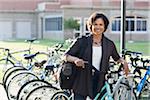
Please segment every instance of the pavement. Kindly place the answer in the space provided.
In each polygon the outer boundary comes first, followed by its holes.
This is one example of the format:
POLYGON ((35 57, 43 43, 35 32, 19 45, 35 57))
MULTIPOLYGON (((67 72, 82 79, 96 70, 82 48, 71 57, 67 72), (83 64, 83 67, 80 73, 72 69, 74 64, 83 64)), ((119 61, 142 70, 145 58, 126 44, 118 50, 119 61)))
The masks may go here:
POLYGON ((8 100, 7 95, 5 89, 1 83, 0 85, 0 100, 8 100))

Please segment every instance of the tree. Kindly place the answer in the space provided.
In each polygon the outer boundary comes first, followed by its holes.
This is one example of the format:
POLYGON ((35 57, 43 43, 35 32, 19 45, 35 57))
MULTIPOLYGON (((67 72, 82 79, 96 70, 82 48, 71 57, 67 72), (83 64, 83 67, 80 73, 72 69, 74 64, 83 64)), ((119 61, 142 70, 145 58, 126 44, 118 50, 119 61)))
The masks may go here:
POLYGON ((64 19, 64 23, 65 35, 65 39, 72 38, 76 37, 76 33, 74 33, 74 30, 79 30, 80 26, 80 23, 77 22, 79 21, 72 18, 68 18, 70 19, 64 19))
POLYGON ((70 18, 68 19, 64 19, 64 29, 74 29, 78 30, 80 26, 80 25, 77 20, 72 19, 74 18, 70 18))

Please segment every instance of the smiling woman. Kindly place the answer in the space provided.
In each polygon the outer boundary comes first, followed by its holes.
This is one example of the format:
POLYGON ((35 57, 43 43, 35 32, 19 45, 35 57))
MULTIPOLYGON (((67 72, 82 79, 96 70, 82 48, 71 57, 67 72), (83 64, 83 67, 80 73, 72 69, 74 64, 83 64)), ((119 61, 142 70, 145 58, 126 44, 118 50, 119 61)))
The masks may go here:
POLYGON ((128 74, 128 67, 124 60, 120 57, 116 49, 116 47, 113 41, 112 41, 105 36, 105 33, 107 29, 109 22, 108 18, 102 13, 96 12, 92 14, 91 15, 87 22, 87 27, 91 34, 87 36, 83 36, 76 39, 75 41, 71 46, 66 53, 64 58, 66 58, 65 60, 69 62, 74 63, 79 70, 77 70, 74 83, 72 87, 72 88, 74 92, 74 99, 76 100, 80 99, 81 100, 85 100, 87 95, 88 96, 91 98, 91 99, 95 97, 96 95, 101 89, 104 84, 105 80, 105 75, 108 70, 109 60, 110 56, 111 57, 116 61, 120 63, 124 63, 125 74, 128 74), (84 53, 80 56, 77 54, 80 54, 82 48, 84 48, 84 53), (86 41, 85 43, 87 43, 86 48, 83 47, 84 44, 85 45, 82 41, 86 41), (87 65, 83 62, 87 61, 88 63, 87 65))

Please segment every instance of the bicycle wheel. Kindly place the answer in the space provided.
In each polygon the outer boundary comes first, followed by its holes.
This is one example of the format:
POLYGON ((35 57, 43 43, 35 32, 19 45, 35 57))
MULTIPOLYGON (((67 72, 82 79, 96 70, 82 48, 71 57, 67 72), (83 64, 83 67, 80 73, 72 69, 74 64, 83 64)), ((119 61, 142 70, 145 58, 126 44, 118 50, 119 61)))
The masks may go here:
POLYGON ((28 82, 23 85, 18 92, 17 96, 17 100, 25 100, 25 99, 30 92, 31 91, 36 88, 40 86, 47 85, 49 85, 49 83, 45 81, 41 80, 32 80, 28 82))
MULTIPOLYGON (((4 74, 8 68, 14 67, 14 64, 11 60, 7 59, 8 60, 4 59, 0 59, 0 69, 2 72, 1 71, 1 76, 4 76, 4 74)), ((2 78, 1 77, 0 82, 3 82, 2 78)))
POLYGON ((120 83, 118 88, 114 93, 114 100, 137 100, 136 96, 133 90, 131 90, 130 86, 124 83, 121 83, 121 85, 120 83))
POLYGON ((32 73, 25 71, 27 72, 23 72, 18 74, 13 77, 12 78, 10 82, 9 80, 8 86, 6 88, 7 93, 9 100, 16 99, 18 92, 20 89, 25 83, 30 81, 33 80, 37 79, 38 81, 38 77, 36 76, 32 73))
POLYGON ((16 75, 20 73, 28 72, 29 71, 25 70, 20 69, 20 70, 13 71, 13 72, 9 74, 5 80, 4 85, 4 86, 6 89, 8 85, 12 78, 16 75))
POLYGON ((36 88, 29 93, 25 100, 51 100, 51 97, 59 90, 57 88, 52 86, 53 85, 49 85, 47 86, 41 86, 36 88))
POLYGON ((25 68, 23 67, 13 67, 9 68, 4 74, 3 79, 3 83, 4 85, 6 81, 9 76, 10 75, 14 72, 20 70, 25 70, 25 68))
POLYGON ((69 100, 70 96, 70 94, 66 91, 58 91, 60 92, 56 92, 52 97, 51 100, 69 100))
POLYGON ((138 97, 139 99, 143 99, 144 98, 148 100, 149 98, 150 100, 150 83, 147 81, 146 81, 141 92, 140 93, 138 97))

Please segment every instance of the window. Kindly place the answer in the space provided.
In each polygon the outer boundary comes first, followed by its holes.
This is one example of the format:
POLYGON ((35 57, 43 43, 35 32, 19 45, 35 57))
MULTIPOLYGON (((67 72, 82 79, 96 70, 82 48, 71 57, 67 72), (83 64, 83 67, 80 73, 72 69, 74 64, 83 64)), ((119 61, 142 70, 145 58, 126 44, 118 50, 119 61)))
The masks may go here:
POLYGON ((45 31, 62 31, 62 17, 48 17, 50 18, 45 18, 45 31))
MULTIPOLYGON (((135 33, 142 32, 146 32, 147 30, 147 23, 146 18, 142 17, 127 16, 126 19, 126 31, 129 32, 137 32, 135 33)), ((112 19, 112 23, 111 28, 112 32, 117 32, 121 31, 121 17, 116 17, 113 21, 112 19)))
POLYGON ((126 31, 134 31, 135 29, 134 20, 126 20, 126 31))
POLYGON ((146 31, 147 22, 145 20, 141 21, 143 20, 137 20, 137 26, 136 31, 146 31))
POLYGON ((112 23, 112 31, 120 31, 120 30, 121 26, 120 28, 121 24, 121 21, 119 20, 114 20, 112 23))

